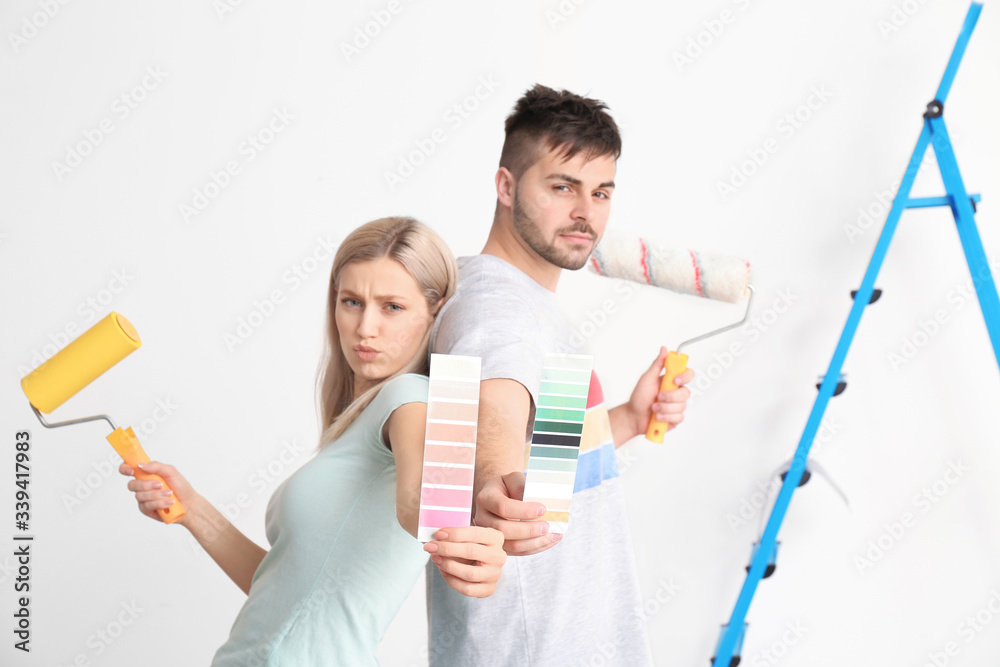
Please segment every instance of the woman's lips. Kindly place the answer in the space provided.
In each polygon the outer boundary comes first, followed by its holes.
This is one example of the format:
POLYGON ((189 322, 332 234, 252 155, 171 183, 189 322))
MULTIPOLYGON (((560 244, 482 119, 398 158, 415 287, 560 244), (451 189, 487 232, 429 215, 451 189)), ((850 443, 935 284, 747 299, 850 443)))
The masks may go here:
POLYGON ((359 345, 354 347, 354 350, 359 358, 367 362, 371 361, 378 355, 378 351, 372 348, 365 346, 359 345))

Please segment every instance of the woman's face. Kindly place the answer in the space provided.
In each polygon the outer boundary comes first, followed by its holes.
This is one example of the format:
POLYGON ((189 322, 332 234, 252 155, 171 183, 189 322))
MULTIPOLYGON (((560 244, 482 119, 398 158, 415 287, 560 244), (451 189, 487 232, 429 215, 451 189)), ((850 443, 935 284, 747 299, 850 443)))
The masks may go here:
POLYGON ((424 335, 433 322, 426 300, 417 282, 399 262, 386 256, 375 260, 350 262, 341 271, 336 296, 335 321, 339 334, 342 351, 355 375, 355 398, 376 382, 395 373, 418 353, 426 353, 421 347, 424 335))

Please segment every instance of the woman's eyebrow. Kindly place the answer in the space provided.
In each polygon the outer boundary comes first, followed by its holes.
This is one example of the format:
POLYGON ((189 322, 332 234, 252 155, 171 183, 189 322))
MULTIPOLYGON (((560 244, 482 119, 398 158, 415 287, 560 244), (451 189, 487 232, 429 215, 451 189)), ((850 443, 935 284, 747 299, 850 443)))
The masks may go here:
MULTIPOLYGON (((407 302, 408 300, 405 296, 389 294, 387 295, 374 295, 372 299, 379 301, 396 301, 407 302)), ((348 295, 352 297, 357 297, 358 295, 348 288, 339 288, 338 292, 341 295, 348 295)))

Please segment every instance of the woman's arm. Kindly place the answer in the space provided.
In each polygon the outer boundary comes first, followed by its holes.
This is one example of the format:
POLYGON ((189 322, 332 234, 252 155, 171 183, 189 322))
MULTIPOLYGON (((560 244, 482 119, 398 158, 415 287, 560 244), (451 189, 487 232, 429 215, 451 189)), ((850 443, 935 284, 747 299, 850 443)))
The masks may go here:
MULTIPOLYGON (((435 535, 435 539, 424 546, 448 585, 463 595, 474 597, 486 597, 494 593, 506 555, 503 548, 503 535, 496 529, 471 526, 441 529, 435 535)), ((397 488, 396 498, 398 522, 406 530, 416 538, 418 526, 425 426, 427 410, 426 403, 415 402, 402 405, 391 414, 383 431, 383 438, 391 448, 396 462, 397 488)))
MULTIPOLYGON (((148 463, 140 464, 142 471, 159 475, 163 478, 186 509, 186 513, 176 522, 187 528, 199 543, 218 565, 243 592, 248 594, 253 575, 267 552, 243 534, 224 517, 215 507, 196 492, 187 481, 173 466, 153 461, 148 463)), ((156 511, 174 504, 168 492, 162 492, 162 484, 154 480, 134 479, 128 483, 128 488, 135 493, 140 511, 148 517, 162 521, 156 511)), ((132 477, 134 470, 123 462, 118 470, 124 475, 132 477)))
POLYGON ((413 536, 417 537, 423 458, 423 452, 427 405, 422 402, 411 402, 396 408, 388 419, 383 431, 383 438, 389 446, 395 458, 397 483, 396 498, 397 518, 401 526, 413 536))

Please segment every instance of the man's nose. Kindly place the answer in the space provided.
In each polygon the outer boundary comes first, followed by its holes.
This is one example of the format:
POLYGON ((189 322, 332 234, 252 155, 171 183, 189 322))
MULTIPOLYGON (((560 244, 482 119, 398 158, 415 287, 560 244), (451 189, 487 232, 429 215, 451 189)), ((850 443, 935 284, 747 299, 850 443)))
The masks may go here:
POLYGON ((590 193, 582 193, 575 199, 573 210, 571 214, 574 220, 590 220, 593 214, 593 209, 594 205, 590 193))

